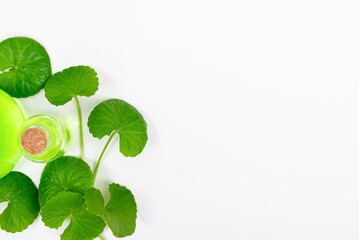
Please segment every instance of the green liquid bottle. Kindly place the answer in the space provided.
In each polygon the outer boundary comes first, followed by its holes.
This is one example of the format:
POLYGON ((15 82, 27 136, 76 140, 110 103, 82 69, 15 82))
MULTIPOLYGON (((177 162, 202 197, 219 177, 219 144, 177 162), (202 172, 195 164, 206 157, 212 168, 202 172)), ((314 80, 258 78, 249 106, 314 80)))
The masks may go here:
POLYGON ((73 134, 72 127, 66 119, 60 116, 52 115, 35 115, 26 120, 19 131, 18 136, 18 145, 23 155, 29 160, 40 163, 46 163, 64 155, 72 144, 72 136, 73 134))
POLYGON ((6 93, 0 89, 0 178, 1 178, 8 174, 14 167, 18 162, 22 155, 17 143, 18 136, 18 132, 21 126, 24 122, 24 116, 22 111, 18 104, 6 93))

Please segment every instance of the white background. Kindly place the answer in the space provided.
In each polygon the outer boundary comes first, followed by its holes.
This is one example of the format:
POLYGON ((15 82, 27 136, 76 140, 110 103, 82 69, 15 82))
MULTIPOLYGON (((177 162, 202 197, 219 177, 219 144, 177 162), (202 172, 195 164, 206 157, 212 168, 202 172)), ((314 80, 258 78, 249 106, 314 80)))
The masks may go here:
MULTIPOLYGON (((138 204, 138 218, 136 234, 126 239, 141 240, 225 239, 260 240, 344 240, 359 239, 359 2, 342 0, 303 0, 299 1, 277 0, 216 0, 151 0, 78 1, 0 0, 0 40, 14 36, 29 36, 45 45, 52 60, 53 73, 74 65, 89 65, 97 70, 101 87, 94 98, 81 98, 86 127, 88 115, 96 104, 107 98, 121 98, 136 106, 143 114, 148 124, 149 140, 144 152, 134 159, 127 159, 119 153, 117 143, 113 142, 100 168, 97 183, 108 198, 107 183, 116 182, 132 189, 138 204)), ((48 103, 42 91, 39 95, 21 101, 30 114, 60 112, 72 119, 76 119, 75 102, 56 108, 48 103)), ((0 232, 0 240, 37 239, 56 240, 64 229, 56 230, 46 228, 39 218, 25 231, 16 235, 0 232)), ((93 139, 85 127, 86 160, 92 168, 106 140, 93 139)), ((15 169, 27 174, 38 184, 43 165, 23 160, 15 169)), ((107 240, 115 239, 107 227, 104 234, 107 240)), ((78 145, 75 145, 70 154, 78 155, 78 145)))

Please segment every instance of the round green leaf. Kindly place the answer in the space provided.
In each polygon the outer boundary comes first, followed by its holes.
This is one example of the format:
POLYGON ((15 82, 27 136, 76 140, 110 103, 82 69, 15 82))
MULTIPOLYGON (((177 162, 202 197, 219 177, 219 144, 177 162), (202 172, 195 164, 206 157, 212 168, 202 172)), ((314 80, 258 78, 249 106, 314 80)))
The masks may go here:
POLYGON ((91 189, 88 189, 85 195, 86 204, 89 211, 94 214, 101 216, 103 216, 105 210, 104 205, 104 199, 101 193, 98 189, 94 188, 89 188, 91 189))
POLYGON ((99 84, 97 74, 93 68, 86 66, 75 66, 63 70, 63 71, 55 73, 47 82, 45 86, 45 96, 51 104, 58 106, 63 105, 72 100, 73 97, 80 96, 86 96, 88 97, 94 95, 97 90, 99 84))
POLYGON ((127 188, 114 183, 109 185, 109 189, 111 197, 106 207, 104 207, 104 200, 102 195, 100 191, 94 188, 89 189, 86 193, 85 198, 86 204, 89 211, 97 215, 101 216, 113 232, 114 236, 119 237, 124 237, 132 235, 134 233, 136 226, 137 210, 137 206, 133 194, 127 188))
POLYGON ((138 112, 136 108, 122 100, 116 99, 111 99, 102 102, 95 107, 89 116, 88 123, 89 130, 93 136, 100 139, 106 135, 109 135, 114 132, 120 133, 120 152, 127 157, 134 157, 142 152, 148 139, 147 132, 147 125, 142 115, 138 112))
POLYGON ((30 225, 32 224, 37 217, 40 210, 38 199, 38 191, 31 179, 22 173, 18 172, 12 172, 0 180, 0 202, 9 202, 7 207, 0 216, 0 223, 1 229, 11 233, 20 232, 26 229, 30 225))
POLYGON ((40 180, 39 191, 39 197, 40 205, 42 206, 49 200, 54 197, 61 192, 76 192, 84 195, 87 189, 92 188, 93 175, 89 167, 86 162, 81 159, 74 157, 68 156, 64 156, 53 161, 47 164, 44 169, 40 180))
POLYGON ((82 195, 78 193, 66 192, 62 192, 48 201, 42 208, 41 214, 42 220, 45 224, 47 226, 51 228, 59 228, 63 223, 66 218, 70 216, 70 223, 61 236, 61 240, 91 240, 95 238, 100 235, 103 231, 106 225, 103 220, 99 217, 87 211, 84 199, 82 195))
POLYGON ((15 37, 4 40, 0 44, 0 87, 14 97, 22 98, 34 95, 40 91, 44 86, 46 81, 51 75, 51 65, 49 56, 44 47, 33 39, 22 37, 15 37))

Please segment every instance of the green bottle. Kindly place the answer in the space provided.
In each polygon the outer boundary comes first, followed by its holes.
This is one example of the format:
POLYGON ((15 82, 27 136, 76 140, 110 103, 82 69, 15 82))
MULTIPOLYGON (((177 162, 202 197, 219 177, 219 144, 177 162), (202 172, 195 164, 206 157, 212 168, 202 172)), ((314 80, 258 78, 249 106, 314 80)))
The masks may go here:
POLYGON ((0 178, 1 178, 8 174, 14 167, 18 162, 22 155, 17 143, 18 136, 18 132, 23 123, 25 119, 22 111, 17 102, 5 92, 0 89, 0 178))
POLYGON ((72 136, 73 134, 72 127, 66 119, 57 115, 35 115, 25 121, 18 133, 18 145, 23 155, 29 160, 40 163, 46 163, 64 155, 72 144, 72 136))

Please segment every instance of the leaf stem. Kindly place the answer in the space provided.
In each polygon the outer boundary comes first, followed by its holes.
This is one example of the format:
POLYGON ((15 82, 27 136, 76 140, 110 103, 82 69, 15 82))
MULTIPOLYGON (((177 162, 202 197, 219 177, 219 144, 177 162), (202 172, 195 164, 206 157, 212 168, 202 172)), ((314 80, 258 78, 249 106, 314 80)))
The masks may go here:
POLYGON ((94 185, 98 170, 100 164, 106 150, 113 137, 114 137, 117 132, 118 131, 113 131, 110 136, 100 155, 95 168, 94 170, 93 177, 93 185, 94 185))
POLYGON ((104 237, 103 237, 100 235, 97 237, 102 240, 105 240, 104 237))
POLYGON ((77 106, 79 121, 79 127, 80 139, 81 155, 80 154, 81 159, 84 159, 84 144, 83 133, 82 116, 80 104, 77 96, 75 96, 75 98, 77 106))

